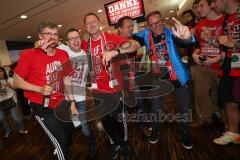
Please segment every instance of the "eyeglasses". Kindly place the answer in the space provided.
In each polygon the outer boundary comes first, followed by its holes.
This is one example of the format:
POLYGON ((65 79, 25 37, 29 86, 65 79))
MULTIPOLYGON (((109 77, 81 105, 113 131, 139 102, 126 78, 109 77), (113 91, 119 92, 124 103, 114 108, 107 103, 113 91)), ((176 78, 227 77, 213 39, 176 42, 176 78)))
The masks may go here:
POLYGON ((162 19, 157 22, 150 24, 148 25, 152 28, 156 28, 162 25, 163 23, 163 19, 162 19))
POLYGON ((47 32, 42 32, 44 33, 40 33, 45 35, 49 37, 51 36, 56 37, 60 36, 59 35, 59 33, 55 33, 47 32))
POLYGON ((69 41, 76 41, 80 40, 80 36, 75 36, 77 37, 73 37, 66 39, 69 41))

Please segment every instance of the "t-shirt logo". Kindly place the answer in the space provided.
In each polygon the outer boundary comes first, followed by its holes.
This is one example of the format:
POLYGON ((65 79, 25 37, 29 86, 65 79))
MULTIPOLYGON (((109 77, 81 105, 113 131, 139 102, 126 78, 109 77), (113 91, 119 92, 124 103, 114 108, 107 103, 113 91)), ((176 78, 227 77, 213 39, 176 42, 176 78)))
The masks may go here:
POLYGON ((62 65, 60 61, 54 61, 52 62, 48 64, 47 63, 46 70, 46 76, 47 84, 51 86, 53 89, 53 91, 59 91, 60 89, 59 76, 58 76, 60 71, 64 70, 62 69, 62 65))

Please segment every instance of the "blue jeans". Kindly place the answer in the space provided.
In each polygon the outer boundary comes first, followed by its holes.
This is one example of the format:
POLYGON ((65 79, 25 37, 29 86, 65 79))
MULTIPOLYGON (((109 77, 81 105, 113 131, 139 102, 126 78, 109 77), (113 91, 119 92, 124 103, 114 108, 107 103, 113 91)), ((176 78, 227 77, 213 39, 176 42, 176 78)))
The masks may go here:
MULTIPOLYGON (((24 126, 22 120, 21 120, 19 111, 16 105, 15 107, 14 107, 9 110, 10 112, 11 117, 13 118, 16 124, 17 131, 18 130, 24 129, 24 126)), ((7 134, 9 132, 12 130, 9 123, 6 118, 6 114, 5 116, 6 111, 1 111, 0 109, 0 124, 1 128, 3 128, 7 134)))
MULTIPOLYGON (((95 137, 92 130, 89 125, 87 117, 87 114, 82 114, 81 117, 81 124, 82 122, 81 130, 83 134, 87 139, 88 143, 91 145, 95 145, 96 141, 95 143, 95 137)), ((87 106, 86 101, 78 101, 80 102, 76 102, 76 106, 79 113, 86 113, 87 109, 87 106)))

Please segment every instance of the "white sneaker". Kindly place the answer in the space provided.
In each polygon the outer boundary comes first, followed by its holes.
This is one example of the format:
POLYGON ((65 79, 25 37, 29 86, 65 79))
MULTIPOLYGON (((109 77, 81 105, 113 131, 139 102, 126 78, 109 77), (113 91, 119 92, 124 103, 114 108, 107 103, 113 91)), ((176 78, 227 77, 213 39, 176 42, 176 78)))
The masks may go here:
POLYGON ((222 136, 213 140, 214 143, 220 145, 226 145, 230 143, 240 143, 240 135, 236 133, 230 132, 231 131, 224 133, 222 136))

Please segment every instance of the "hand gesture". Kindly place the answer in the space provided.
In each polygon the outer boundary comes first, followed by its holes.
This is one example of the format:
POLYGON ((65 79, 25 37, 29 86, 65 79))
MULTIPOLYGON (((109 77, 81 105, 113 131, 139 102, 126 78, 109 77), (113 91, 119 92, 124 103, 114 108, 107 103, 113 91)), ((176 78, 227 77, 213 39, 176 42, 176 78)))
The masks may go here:
POLYGON ((40 93, 45 96, 50 95, 52 91, 52 88, 48 85, 44 85, 41 89, 40 93))
POLYGON ((200 61, 199 57, 200 59, 200 57, 204 58, 202 56, 196 53, 193 53, 192 55, 193 59, 198 65, 202 65, 203 63, 204 62, 200 61))
POLYGON ((191 33, 188 27, 181 24, 181 22, 177 20, 177 19, 173 17, 172 20, 174 21, 175 25, 176 26, 172 27, 173 34, 180 39, 185 40, 189 40, 191 37, 191 33))
POLYGON ((39 40, 38 43, 38 47, 40 48, 45 52, 47 52, 47 50, 50 45, 55 43, 55 40, 51 38, 48 40, 39 40))
POLYGON ((71 114, 74 115, 75 115, 79 114, 76 107, 76 104, 72 102, 70 108, 71 114))
POLYGON ((103 59, 103 64, 106 66, 108 66, 108 64, 112 58, 118 55, 118 51, 105 51, 107 52, 103 52, 103 56, 102 61, 103 59))

